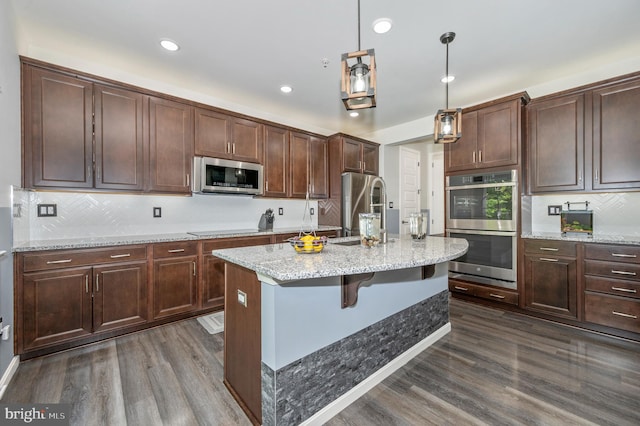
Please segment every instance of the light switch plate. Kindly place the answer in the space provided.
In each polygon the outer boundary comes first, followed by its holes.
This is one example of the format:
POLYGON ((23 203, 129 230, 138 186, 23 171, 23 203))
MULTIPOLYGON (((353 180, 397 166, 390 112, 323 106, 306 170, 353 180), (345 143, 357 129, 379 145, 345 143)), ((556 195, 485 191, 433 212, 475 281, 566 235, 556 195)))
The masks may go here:
POLYGON ((560 215, 560 214, 562 210, 562 206, 560 205, 548 205, 548 214, 549 216, 556 215, 560 215))
POLYGON ((38 204, 37 207, 37 216, 40 217, 56 217, 57 215, 57 204, 38 204))
POLYGON ((153 217, 156 218, 161 218, 162 214, 161 209, 161 207, 154 207, 153 210, 153 217))

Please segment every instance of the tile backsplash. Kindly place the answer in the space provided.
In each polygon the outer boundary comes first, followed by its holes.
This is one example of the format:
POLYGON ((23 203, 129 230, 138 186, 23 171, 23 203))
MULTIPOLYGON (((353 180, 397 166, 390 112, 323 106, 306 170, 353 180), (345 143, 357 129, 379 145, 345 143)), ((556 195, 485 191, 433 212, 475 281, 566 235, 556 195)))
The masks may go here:
MULTIPOLYGON (((191 197, 151 195, 29 191, 14 187, 13 192, 14 215, 13 222, 14 245, 30 241, 90 237, 179 233, 194 231, 210 231, 244 229, 257 229, 260 216, 269 208, 273 209, 275 215, 274 228, 301 227, 306 200, 255 198, 247 196, 227 195, 208 195, 196 194, 191 197), (37 204, 57 204, 57 217, 37 217, 37 204), (158 218, 153 217, 154 207, 160 207, 162 216, 158 218), (278 208, 283 208, 283 215, 278 215, 278 208), (21 213, 16 218, 18 207, 21 213)), ((311 200, 308 205, 316 212, 311 218, 313 225, 317 226, 318 201, 311 200)))
MULTIPOLYGON (((593 211, 593 226, 594 234, 611 235, 640 236, 640 192, 629 192, 625 193, 597 193, 546 195, 540 195, 523 197, 522 203, 523 217, 523 232, 560 232, 560 216, 548 216, 547 205, 562 205, 566 210, 566 202, 577 203, 589 202, 589 209, 593 211), (528 225, 528 216, 530 216, 530 229, 528 225)), ((571 209, 582 208, 584 207, 577 205, 571 209)))

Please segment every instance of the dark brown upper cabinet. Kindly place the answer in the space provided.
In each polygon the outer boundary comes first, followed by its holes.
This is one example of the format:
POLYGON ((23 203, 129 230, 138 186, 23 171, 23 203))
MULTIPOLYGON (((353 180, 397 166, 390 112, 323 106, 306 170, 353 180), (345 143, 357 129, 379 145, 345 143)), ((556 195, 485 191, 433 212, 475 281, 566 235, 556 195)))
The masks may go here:
POLYGON ((176 101, 153 97, 149 97, 149 144, 150 170, 148 187, 149 191, 190 194, 191 165, 193 156, 193 107, 176 101))
POLYGON ((529 169, 530 175, 530 187, 532 192, 564 191, 571 190, 583 190, 585 186, 584 170, 585 150, 584 114, 585 106, 584 94, 575 94, 539 102, 533 101, 527 108, 529 169))
POLYGON ((522 107, 530 99, 525 91, 511 96, 486 103, 469 108, 465 108, 462 115, 462 137, 455 143, 446 144, 444 148, 445 160, 445 172, 449 172, 519 165, 521 156, 522 130, 522 107))
POLYGON ((205 108, 195 108, 195 155, 258 163, 262 163, 263 137, 264 126, 260 123, 246 119, 229 115, 205 108))
POLYGON ((640 74, 636 73, 551 95, 535 100, 527 108, 529 187, 531 193, 539 193, 565 191, 602 191, 640 188, 640 122, 637 118, 637 112, 640 107, 640 74))
POLYGON ((23 101, 23 187, 28 188, 93 188, 93 83, 76 78, 23 64, 22 69, 23 101))
POLYGON ((287 129, 271 126, 265 126, 264 165, 264 196, 269 197, 277 197, 284 198, 288 197, 289 191, 289 147, 290 133, 287 129))
POLYGON ((632 81, 614 85, 593 91, 593 169, 592 181, 594 190, 640 188, 640 121, 637 116, 640 109, 640 77, 632 81))

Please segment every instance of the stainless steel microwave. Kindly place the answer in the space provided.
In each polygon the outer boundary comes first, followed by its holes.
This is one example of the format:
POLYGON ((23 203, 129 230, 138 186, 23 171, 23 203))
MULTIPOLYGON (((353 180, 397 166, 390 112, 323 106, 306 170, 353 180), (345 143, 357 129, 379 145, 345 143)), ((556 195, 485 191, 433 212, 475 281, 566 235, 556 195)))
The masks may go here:
POLYGON ((263 166, 259 164, 214 158, 202 157, 194 157, 193 180, 192 191, 198 193, 220 193, 254 195, 263 195, 263 166))

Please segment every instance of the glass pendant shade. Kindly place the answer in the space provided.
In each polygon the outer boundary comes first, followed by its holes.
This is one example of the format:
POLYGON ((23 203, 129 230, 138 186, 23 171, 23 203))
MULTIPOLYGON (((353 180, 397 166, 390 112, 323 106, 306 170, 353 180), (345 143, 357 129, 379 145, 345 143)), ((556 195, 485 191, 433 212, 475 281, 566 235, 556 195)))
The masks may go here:
POLYGON ((435 143, 454 143, 463 135, 461 130, 462 124, 461 117, 462 111, 460 108, 454 109, 438 110, 434 121, 434 135, 435 143))
POLYGON ((462 135, 462 112, 461 108, 449 109, 448 94, 448 82, 453 80, 449 73, 449 57, 448 46, 455 38, 455 33, 448 32, 441 35, 440 42, 446 45, 446 70, 445 75, 447 78, 442 80, 445 84, 445 91, 446 105, 445 109, 440 109, 436 114, 434 120, 434 139, 435 143, 455 143, 462 135))
POLYGON ((371 108, 376 106, 376 80, 375 57, 374 49, 342 54, 341 96, 343 102, 347 110, 371 108), (348 62, 355 60, 354 64, 348 62))

